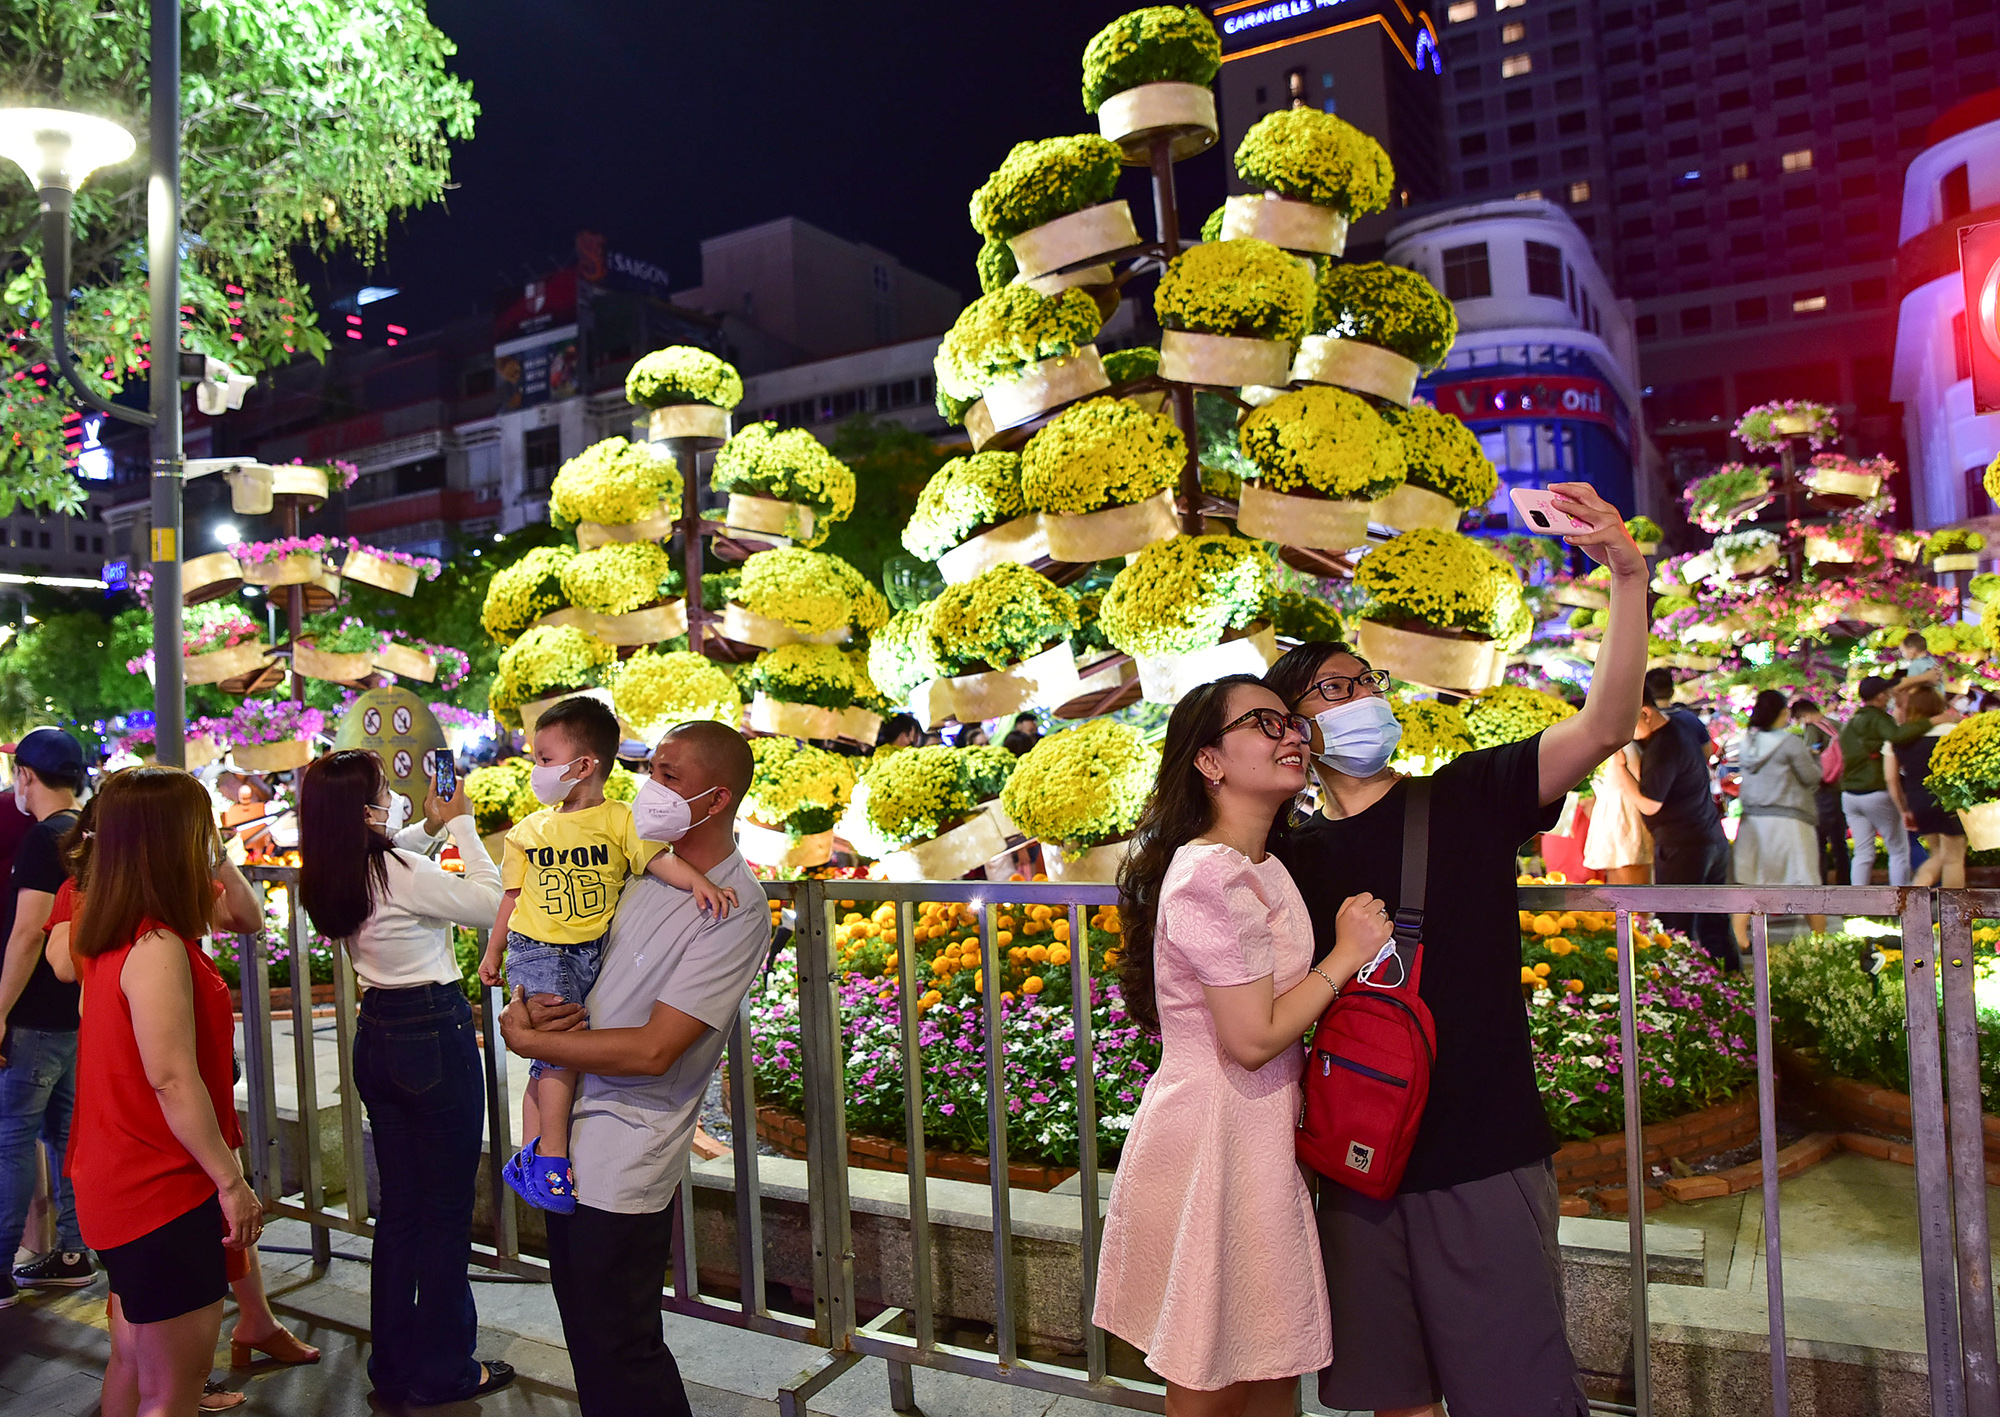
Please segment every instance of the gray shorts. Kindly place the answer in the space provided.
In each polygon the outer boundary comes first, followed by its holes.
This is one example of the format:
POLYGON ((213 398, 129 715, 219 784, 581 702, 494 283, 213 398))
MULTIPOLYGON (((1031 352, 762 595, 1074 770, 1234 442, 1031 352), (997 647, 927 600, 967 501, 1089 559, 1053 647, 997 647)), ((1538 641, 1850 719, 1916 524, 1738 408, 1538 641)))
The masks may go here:
POLYGON ((1317 1215, 1333 1322, 1333 1364, 1319 1375, 1320 1402, 1336 1410, 1387 1410, 1447 1400, 1452 1417, 1580 1417, 1588 1405, 1565 1333, 1556 1185, 1547 1161, 1456 1186, 1377 1201, 1322 1179, 1317 1215))

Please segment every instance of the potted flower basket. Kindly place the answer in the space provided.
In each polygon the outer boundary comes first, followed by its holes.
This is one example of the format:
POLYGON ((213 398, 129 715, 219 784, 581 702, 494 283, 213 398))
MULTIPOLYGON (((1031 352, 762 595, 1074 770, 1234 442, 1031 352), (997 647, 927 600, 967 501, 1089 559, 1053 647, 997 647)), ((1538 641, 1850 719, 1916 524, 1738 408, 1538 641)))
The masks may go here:
POLYGON ((1780 547, 1775 533, 1753 530, 1719 536, 1712 549, 1716 578, 1728 579, 1754 576, 1774 569, 1780 561, 1780 547))
POLYGON ((729 436, 729 412, 742 400, 742 381, 734 367, 704 350, 691 346, 672 346, 643 356, 628 373, 626 388, 628 400, 637 407, 648 409, 647 436, 654 441, 689 438, 714 446, 729 436))
POLYGON ((747 715, 748 726, 755 731, 807 740, 830 740, 843 736, 844 710, 775 699, 759 692, 752 698, 747 715))
POLYGON ((738 827, 739 843, 747 858, 757 864, 794 869, 824 864, 832 856, 833 828, 848 805, 855 783, 850 759, 782 737, 753 740, 754 775, 738 827))
POLYGON ((737 841, 745 859, 755 865, 781 869, 805 869, 826 864, 832 857, 834 835, 831 830, 793 837, 781 828, 743 818, 737 822, 737 841))
POLYGON ((438 670, 436 658, 430 654, 407 645, 388 642, 375 652, 373 658, 374 667, 392 674, 426 683, 435 681, 438 670))
POLYGON ((1729 531, 1738 523, 1752 519, 1772 499, 1773 489, 1770 469, 1740 464, 1726 464, 1716 472, 1689 485, 1684 497, 1690 521, 1704 530, 1718 534, 1729 531))
POLYGON ((1274 628, 1260 616, 1268 593, 1264 554, 1254 541, 1219 533, 1176 537, 1148 548, 1117 574, 1098 605, 1098 626, 1112 646, 1134 658, 1144 700, 1172 705, 1197 685, 1231 672, 1261 675, 1278 656, 1274 628))
MULTIPOLYGON (((780 501, 747 493, 730 493, 723 520, 732 533, 749 533, 803 543, 812 541, 815 523, 813 508, 803 504, 780 501)), ((664 514, 658 519, 666 523, 670 532, 673 518, 664 514)))
POLYGON ((1054 274, 1105 255, 1139 245, 1139 237, 1127 202, 1122 199, 1088 207, 1008 238, 1023 280, 1031 281, 1054 274))
POLYGON ((1202 152, 1217 141, 1218 127, 1212 85, 1221 64, 1221 40, 1209 18, 1195 7, 1152 6, 1120 15, 1095 34, 1084 49, 1082 67, 1084 108, 1097 116, 1101 135, 1120 146, 1126 163, 1146 165, 1155 139, 1165 140, 1172 162, 1202 152))
POLYGON ((269 646, 257 638, 231 646, 196 654, 185 654, 183 658, 183 681, 188 685, 221 684, 254 674, 268 663, 269 646))
POLYGON ((1465 694, 1477 693, 1501 683, 1505 664, 1491 639, 1471 634, 1446 632, 1412 624, 1397 626, 1365 618, 1359 622, 1358 638, 1362 657, 1374 667, 1388 672, 1393 678, 1441 691, 1465 694))
POLYGON ((1907 623, 1907 612, 1900 606, 1875 602, 1858 601, 1849 603, 1846 609, 1846 617, 1880 628, 1898 626, 1907 623))
POLYGON ((185 605, 199 604, 235 593, 244 583, 243 567, 230 551, 222 551, 191 558, 182 564, 182 598, 185 605))
POLYGON ((1404 483, 1407 465, 1402 443, 1364 399, 1345 390, 1315 386, 1279 395, 1243 417, 1239 434, 1244 453, 1256 467, 1257 477, 1245 479, 1240 489, 1237 528, 1242 534, 1291 546, 1343 552, 1366 543, 1368 524, 1380 500, 1394 494, 1404 483))
MULTIPOLYGON (((1123 156, 1117 145, 1100 136, 1084 134, 1017 143, 994 174, 971 196, 971 223, 989 243, 1004 243, 1014 263, 1016 279, 1034 281, 1084 264, 1101 265, 1103 257, 1140 244, 1127 202, 1113 199, 1123 156)), ((1042 294, 1067 287, 1057 284, 1039 287, 1042 294)))
POLYGON ((1152 140, 1162 135, 1168 139, 1171 160, 1179 161, 1207 150, 1217 141, 1219 130, 1213 91, 1206 85, 1168 82, 1142 85, 1107 98, 1097 110, 1100 134, 1119 146, 1128 164, 1139 165, 1149 161, 1152 140))
POLYGON ((1081 689, 1074 654, 1066 640, 1007 666, 934 679, 917 688, 911 707, 928 729, 949 721, 973 722, 1015 714, 1030 708, 1053 708, 1076 696, 1081 689))
POLYGON ((1939 739, 1931 755, 1930 772, 1925 785, 1941 806, 1957 812, 1965 828, 1970 850, 2000 850, 2000 713, 1984 712, 1967 717, 1939 739))
POLYGON ((1110 385, 1094 343, 1104 319, 1096 300, 1082 288, 1067 288, 1049 296, 1023 283, 1007 283, 968 304, 941 341, 933 364, 941 399, 964 411, 977 450, 997 431, 1020 426, 1058 408, 1106 388, 1110 385))
POLYGON ((1821 453, 1799 472, 1800 481, 1814 499, 1847 502, 1865 502, 1879 495, 1893 465, 1880 457, 1859 462, 1836 453, 1821 453))
POLYGON ((1290 369, 1291 381, 1333 384, 1363 392, 1406 406, 1414 395, 1415 384, 1421 372, 1414 362, 1381 347, 1334 335, 1305 335, 1290 369))
POLYGON ((274 743, 232 746, 230 755, 237 766, 247 772, 266 773, 290 771, 301 768, 311 761, 313 755, 311 745, 303 740, 274 743))
POLYGON ((578 547, 585 552, 610 544, 662 541, 672 534, 683 502, 683 482, 673 458, 615 436, 598 442, 564 463, 549 488, 549 517, 557 527, 574 524, 578 547))
POLYGON ((329 495, 330 485, 327 468, 292 464, 272 466, 272 493, 274 497, 287 496, 314 502, 324 502, 329 495))
POLYGON ((1092 847, 1068 848, 1056 843, 1042 842, 1042 859, 1045 874, 1051 882, 1068 883, 1115 883, 1130 846, 1129 837, 1092 847))
POLYGON ((1049 545, 1045 520, 1040 513, 1031 512, 977 531, 936 559, 939 572, 949 585, 971 580, 992 566, 1007 561, 1031 565, 1055 559, 1049 545))
POLYGON ((890 881, 957 880, 1007 851, 1008 841, 993 813, 982 807, 931 839, 912 842, 880 859, 885 874, 890 881))
POLYGON ((344 684, 355 684, 368 678, 375 669, 375 652, 344 653, 321 651, 311 640, 300 640, 292 646, 292 665, 295 672, 310 678, 344 684))
POLYGON ((1048 412, 1087 397, 1111 386, 1095 344, 1085 344, 1068 354, 1046 359, 1025 367, 1015 377, 986 387, 980 400, 995 430, 1004 430, 1028 423, 1048 412))
POLYGON ((1040 518, 1040 539, 1050 557, 1059 562, 1086 563, 1134 554, 1146 546, 1175 535, 1180 526, 1172 492, 1163 491, 1136 503, 1108 507, 1098 511, 1074 514, 1041 513, 1040 518))
POLYGON ((1221 240, 1256 239, 1287 250, 1306 254, 1339 256, 1344 252, 1349 222, 1341 213, 1325 207, 1281 197, 1274 193, 1251 193, 1226 197, 1220 232, 1221 240))
POLYGON ((1317 276, 1317 304, 1312 321, 1316 332, 1302 340, 1291 370, 1293 381, 1337 384, 1406 407, 1411 403, 1416 381, 1424 371, 1442 363, 1456 337, 1457 319, 1451 304, 1417 271, 1375 263, 1331 265, 1317 276))
POLYGON ((1187 455, 1186 440, 1172 420, 1146 412, 1125 400, 1105 396, 1071 407, 1036 433, 1024 448, 1018 463, 1022 504, 1041 515, 1041 537, 1049 556, 1060 562, 1087 563, 1131 554, 1178 531, 1179 525, 1172 494, 1187 455))
POLYGON ((1636 516, 1627 520, 1625 525, 1641 554, 1648 557, 1656 555, 1660 549, 1664 534, 1658 524, 1648 517, 1636 516))
POLYGON ((1053 707, 1074 696, 1079 682, 1069 640, 1080 622, 1075 600, 1046 577, 1018 563, 1000 563, 971 580, 947 587, 924 611, 913 632, 921 637, 920 672, 932 676, 914 687, 911 709, 931 727, 953 718, 968 722, 1015 713, 1027 707, 1053 707))
POLYGON ((1297 340, 1307 332, 1316 296, 1308 264, 1262 241, 1238 240, 1192 246, 1172 260, 1155 293, 1155 311, 1162 328, 1160 376, 1172 382, 1209 386, 1281 385, 1287 382, 1297 340))
POLYGON ((1804 539, 1804 556, 1809 563, 1817 565, 1841 565, 1854 563, 1856 557, 1853 549, 1821 531, 1808 530, 1804 539))
POLYGON ((1362 658, 1397 679, 1442 691, 1472 695, 1500 682, 1507 650, 1500 637, 1514 632, 1522 611, 1520 580, 1511 566, 1473 540, 1453 532, 1419 530, 1402 534, 1362 556, 1355 573, 1357 586, 1369 594, 1357 631, 1362 658))
POLYGON ((1015 766, 1013 758, 1001 759, 989 749, 963 749, 931 745, 876 759, 853 798, 849 839, 868 841, 890 880, 957 880, 1007 851, 1007 834, 993 798, 1015 766))
POLYGON ((1838 436, 1838 424, 1833 410, 1826 405, 1804 400, 1783 400, 1754 406, 1742 413, 1732 431, 1735 438, 1751 451, 1770 451, 1779 449, 1789 437, 1805 437, 1814 449, 1826 447, 1838 436))
POLYGON ((854 507, 855 484, 853 472, 803 428, 780 429, 774 422, 758 422, 739 430, 716 456, 711 478, 714 488, 731 496, 730 524, 754 531, 781 524, 783 530, 775 533, 807 547, 823 541, 836 523, 845 519, 854 507))
POLYGON ((274 469, 266 465, 255 463, 227 470, 223 475, 230 488, 232 512, 238 515, 253 516, 269 514, 273 508, 274 469))
POLYGON ((1134 656, 1143 701, 1172 706, 1194 688, 1225 675, 1241 673, 1260 676, 1280 657, 1274 629, 1268 623, 1261 623, 1225 632, 1223 639, 1209 648, 1160 658, 1134 656))
POLYGON ((420 568, 413 564, 403 564, 357 544, 351 546, 340 568, 342 577, 407 597, 414 595, 421 578, 420 568))
POLYGON ((304 550, 291 552, 266 559, 242 561, 242 581, 248 584, 270 587, 313 584, 326 572, 319 550, 304 550))
POLYGON ((687 403, 652 409, 647 418, 648 437, 655 442, 681 438, 694 438, 719 442, 729 437, 729 410, 702 403, 687 403))
POLYGON ((1133 727, 1100 717, 1046 736, 1022 759, 1001 792, 1000 807, 1021 833, 1043 843, 1044 868, 1051 880, 1112 880, 1150 795, 1159 755, 1133 727))
POLYGON ((1609 596, 1606 590, 1587 584, 1580 580, 1566 580, 1555 583, 1550 596, 1557 604, 1592 610, 1609 608, 1609 596))
POLYGON ((934 561, 947 583, 963 583, 1003 560, 1030 564, 1050 558, 1041 516, 1027 506, 1022 493, 1019 455, 1008 452, 987 452, 949 460, 928 480, 901 535, 905 549, 920 560, 934 561))

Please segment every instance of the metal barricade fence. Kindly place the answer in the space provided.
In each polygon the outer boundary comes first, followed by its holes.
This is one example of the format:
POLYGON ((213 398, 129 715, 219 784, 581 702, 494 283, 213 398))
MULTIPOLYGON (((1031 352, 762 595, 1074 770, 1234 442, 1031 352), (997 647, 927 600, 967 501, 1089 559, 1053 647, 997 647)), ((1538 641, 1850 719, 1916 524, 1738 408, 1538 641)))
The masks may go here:
MULTIPOLYGON (((1117 901, 1109 884, 835 881, 768 882, 765 892, 788 914, 797 961, 812 1303, 811 1319, 768 1308, 748 998, 727 1041, 738 1299, 703 1295, 696 1253, 692 1175, 681 1186, 672 1277, 663 1309, 810 1344, 823 1354, 778 1395, 781 1413, 798 1417, 811 1397, 868 1355, 886 1360, 893 1408, 915 1410, 914 1369, 946 1371, 1151 1412, 1164 1411, 1164 1387, 1107 1373, 1105 1335, 1092 1325, 1101 1204, 1096 1107, 1096 1052, 1087 968, 1070 970, 1079 1156, 1082 1363, 1076 1367, 1022 1356, 1015 1338, 1023 1301, 1013 1230, 1002 1031, 988 1027, 984 1063, 992 1251, 992 1348, 943 1341, 937 1331, 918 1011, 902 1009, 900 1047, 905 1086, 911 1301, 862 1320, 856 1301, 842 1030, 833 932, 841 902, 895 906, 899 991, 907 1001, 922 994, 912 942, 917 906, 934 901, 969 908, 977 921, 986 1018, 1000 1017, 995 921, 1000 906, 1062 909, 1081 959, 1088 911, 1117 901)), ((1860 887, 1522 886, 1523 909, 1613 912, 1616 924, 1622 1054, 1638 1059, 1633 914, 1730 913, 1750 915, 1772 1413, 1789 1414, 1768 939, 1769 915, 1884 916, 1901 921, 1925 1328, 1932 1412, 1941 1417, 2000 1417, 1971 933, 1974 918, 2000 918, 2000 892, 1860 887)), ((370 1236, 360 1104, 351 1084, 356 982, 344 953, 336 954, 333 1039, 338 1055, 345 1202, 329 1206, 318 1143, 323 1125, 313 1055, 307 921, 297 903, 295 868, 254 868, 252 881, 286 888, 290 906, 284 950, 292 987, 297 1186, 283 1185, 265 943, 259 938, 242 958, 249 1171, 268 1211, 309 1224, 315 1262, 330 1262, 332 1230, 370 1236)), ((491 1243, 470 1245, 474 1264, 546 1280, 546 1263, 519 1251, 515 1199, 499 1176, 513 1145, 499 989, 483 989, 480 1002, 487 1103, 491 1243)), ((1634 1406, 1608 1409, 1651 1414, 1645 1210, 1638 1067, 1623 1067, 1634 1406)))

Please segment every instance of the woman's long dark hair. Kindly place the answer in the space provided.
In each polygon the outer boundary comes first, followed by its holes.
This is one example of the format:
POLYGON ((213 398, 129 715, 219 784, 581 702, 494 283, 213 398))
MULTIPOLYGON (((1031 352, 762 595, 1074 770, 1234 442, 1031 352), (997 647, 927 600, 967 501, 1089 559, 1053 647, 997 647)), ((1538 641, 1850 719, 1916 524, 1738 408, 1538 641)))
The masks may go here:
POLYGON ((371 750, 341 750, 320 757, 307 767, 300 790, 300 900, 319 932, 330 939, 343 939, 358 933, 387 889, 387 861, 392 848, 386 836, 368 823, 367 812, 385 783, 380 761, 371 750))
POLYGON ((1213 742, 1225 724, 1230 689, 1240 686, 1264 687, 1256 676, 1236 673, 1197 687, 1178 702, 1170 715, 1157 781, 1118 875, 1121 934, 1119 972, 1121 992, 1127 1012, 1148 1031, 1159 1032, 1155 979, 1156 920, 1163 881, 1176 850, 1209 829, 1214 815, 1206 781, 1194 762, 1199 751, 1213 742))
POLYGON ((71 949, 88 959, 132 943, 142 925, 151 921, 191 942, 208 934, 213 903, 212 879, 222 853, 209 796, 197 780, 178 768, 156 766, 130 769, 107 777, 99 791, 94 859, 88 906, 75 920, 71 949))
POLYGON ((1759 693, 1749 718, 1749 726, 1754 729, 1765 731, 1773 729, 1779 716, 1786 711, 1789 706, 1786 695, 1778 689, 1767 689, 1759 693))

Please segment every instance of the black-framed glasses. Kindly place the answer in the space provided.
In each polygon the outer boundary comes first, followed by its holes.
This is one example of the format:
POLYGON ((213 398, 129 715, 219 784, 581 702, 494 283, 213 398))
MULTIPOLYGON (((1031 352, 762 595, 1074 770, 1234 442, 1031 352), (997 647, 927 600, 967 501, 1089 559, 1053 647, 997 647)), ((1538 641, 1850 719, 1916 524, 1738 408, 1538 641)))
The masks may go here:
POLYGON ((1346 702, 1363 686, 1378 691, 1385 689, 1390 677, 1387 672, 1377 669, 1369 669, 1356 676, 1329 676, 1314 682, 1309 688, 1308 693, 1317 692, 1326 703, 1335 704, 1346 702))
POLYGON ((1236 729, 1254 721, 1266 737, 1274 741, 1282 741, 1288 731, 1298 734, 1303 741, 1310 738, 1310 723, 1304 716, 1266 707, 1260 707, 1247 712, 1218 731, 1217 739, 1236 729))

